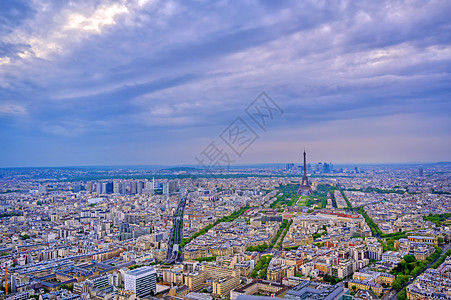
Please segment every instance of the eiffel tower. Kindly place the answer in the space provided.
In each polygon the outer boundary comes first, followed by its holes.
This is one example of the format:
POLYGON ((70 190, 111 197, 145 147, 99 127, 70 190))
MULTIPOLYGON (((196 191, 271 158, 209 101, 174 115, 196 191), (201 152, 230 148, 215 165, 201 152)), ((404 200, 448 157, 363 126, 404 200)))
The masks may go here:
POLYGON ((304 167, 302 180, 298 190, 298 195, 307 195, 311 193, 312 191, 312 190, 309 183, 307 175, 306 155, 305 149, 303 155, 304 161, 304 167))

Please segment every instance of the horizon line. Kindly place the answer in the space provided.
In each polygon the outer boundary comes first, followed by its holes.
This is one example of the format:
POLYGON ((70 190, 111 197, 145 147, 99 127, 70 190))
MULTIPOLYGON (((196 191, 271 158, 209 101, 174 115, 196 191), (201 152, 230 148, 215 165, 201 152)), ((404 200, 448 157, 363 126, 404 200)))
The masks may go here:
MULTIPOLYGON (((116 168, 125 167, 150 167, 173 168, 182 167, 199 169, 200 170, 205 169, 199 165, 189 164, 123 164, 115 165, 66 165, 44 166, 0 166, 0 169, 22 169, 45 168, 101 168, 112 167, 116 168)), ((368 163, 330 163, 335 166, 344 166, 353 165, 372 166, 395 165, 426 165, 447 164, 451 164, 451 161, 439 161, 437 162, 390 162, 368 163)), ((237 167, 253 167, 267 165, 281 165, 288 164, 294 162, 282 162, 278 163, 261 163, 239 164, 232 164, 229 166, 230 168, 237 167)), ((311 164, 323 163, 322 161, 319 161, 315 163, 306 163, 311 164)), ((300 162, 299 165, 303 165, 300 162)))

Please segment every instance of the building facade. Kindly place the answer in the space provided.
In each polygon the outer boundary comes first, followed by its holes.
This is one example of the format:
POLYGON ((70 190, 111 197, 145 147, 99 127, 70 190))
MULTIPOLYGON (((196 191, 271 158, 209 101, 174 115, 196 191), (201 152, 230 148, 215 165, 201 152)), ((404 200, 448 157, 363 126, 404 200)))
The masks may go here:
POLYGON ((150 266, 143 266, 145 267, 138 268, 134 270, 127 272, 124 277, 125 286, 125 290, 129 291, 133 291, 138 297, 148 296, 156 293, 156 280, 157 276, 156 272, 154 268, 150 266))

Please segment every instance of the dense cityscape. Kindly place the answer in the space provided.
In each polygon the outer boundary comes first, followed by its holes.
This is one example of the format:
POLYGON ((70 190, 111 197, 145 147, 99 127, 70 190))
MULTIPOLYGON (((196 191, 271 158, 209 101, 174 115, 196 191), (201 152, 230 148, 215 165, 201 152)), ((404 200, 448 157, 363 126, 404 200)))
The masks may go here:
POLYGON ((291 299, 444 299, 449 297, 451 255, 451 164, 356 166, 335 166, 331 163, 305 164, 290 164, 267 167, 242 167, 219 173, 202 173, 201 169, 186 167, 160 169, 142 167, 1 169, 0 220, 1 232, 1 297, 7 299, 112 299, 151 298, 209 300, 213 299, 264 296, 291 299))
POLYGON ((0 0, 0 300, 304 300, 451 300, 451 0, 0 0))

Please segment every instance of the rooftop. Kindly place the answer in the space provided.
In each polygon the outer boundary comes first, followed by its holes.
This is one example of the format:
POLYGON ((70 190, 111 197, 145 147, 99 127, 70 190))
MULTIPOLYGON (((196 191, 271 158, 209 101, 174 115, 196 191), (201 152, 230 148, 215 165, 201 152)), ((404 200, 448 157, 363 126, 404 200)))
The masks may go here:
POLYGON ((138 268, 134 270, 129 271, 125 274, 136 276, 142 275, 151 271, 154 271, 154 268, 151 266, 144 266, 139 268, 138 268))

